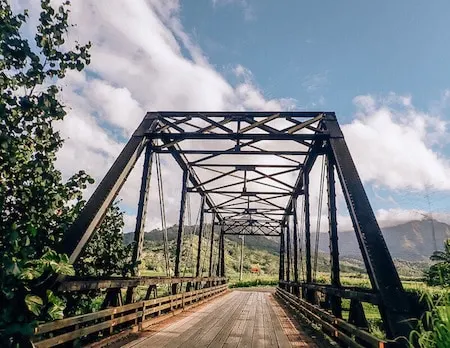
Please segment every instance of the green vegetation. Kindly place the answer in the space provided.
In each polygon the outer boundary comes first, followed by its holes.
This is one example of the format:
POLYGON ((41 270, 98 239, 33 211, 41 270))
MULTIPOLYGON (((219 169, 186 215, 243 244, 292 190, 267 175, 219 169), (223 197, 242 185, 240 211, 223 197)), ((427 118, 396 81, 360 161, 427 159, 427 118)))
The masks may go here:
POLYGON ((132 265, 131 262, 132 244, 126 245, 123 242, 123 238, 122 231, 124 224, 123 218, 124 214, 120 209, 116 201, 108 211, 103 221, 88 244, 79 260, 75 266, 76 274, 82 276, 99 276, 118 275, 125 276, 130 274, 132 265))
POLYGON ((427 292, 423 294, 421 299, 426 302, 428 308, 423 317, 419 322, 418 327, 411 334, 409 340, 411 347, 432 348, 432 347, 445 348, 450 346, 450 294, 448 290, 443 290, 437 299, 434 295, 427 292))
POLYGON ((421 301, 426 304, 427 310, 419 321, 417 327, 411 334, 409 340, 411 347, 431 348, 432 347, 450 347, 450 293, 448 287, 450 284, 450 240, 446 240, 444 244, 444 251, 435 251, 430 258, 432 261, 436 261, 425 274, 425 283, 429 285, 425 288, 424 284, 418 286, 418 290, 421 294, 421 301))
POLYGON ((74 275, 73 267, 69 265, 67 256, 55 251, 67 225, 71 223, 82 205, 82 191, 92 180, 83 170, 71 177, 67 182, 63 182, 61 174, 54 166, 57 151, 61 148, 63 141, 53 127, 54 122, 62 120, 66 114, 64 107, 58 100, 59 89, 56 84, 57 78, 63 78, 68 70, 82 70, 90 60, 88 50, 90 46, 76 44, 73 50, 66 50, 64 44, 68 26, 68 7, 66 3, 54 10, 48 1, 42 1, 42 8, 35 34, 35 42, 31 45, 22 36, 22 27, 28 19, 28 13, 13 14, 8 1, 0 0, 0 171, 0 281, 2 285, 0 317, 0 345, 7 346, 12 342, 6 337, 12 337, 15 344, 22 344, 31 335, 36 321, 62 318, 64 302, 47 289, 38 287, 48 278, 56 274, 74 275))
POLYGON ((435 285, 450 286, 450 240, 447 240, 444 244, 444 251, 435 251, 430 258, 431 260, 437 262, 430 267, 430 269, 426 272, 426 276, 425 280, 428 285, 435 285))
MULTIPOLYGON (((29 13, 14 14, 7 0, 0 0, 0 209, 0 283, 2 287, 0 294, 0 346, 29 346, 29 338, 38 322, 62 318, 65 311, 76 311, 78 303, 72 298, 67 299, 69 305, 66 309, 66 300, 55 295, 48 286, 57 275, 89 274, 93 275, 108 274, 123 272, 130 249, 123 246, 121 231, 123 224, 123 217, 117 206, 112 207, 100 228, 102 239, 94 237, 85 257, 74 267, 68 263, 68 256, 59 252, 61 241, 65 231, 85 204, 82 194, 87 185, 93 183, 93 179, 82 170, 65 181, 55 166, 56 154, 63 144, 63 140, 54 128, 55 122, 62 121, 66 115, 64 106, 59 99, 61 81, 69 70, 82 70, 90 61, 89 49, 90 43, 86 45, 74 44, 72 48, 64 42, 68 31, 69 1, 56 8, 52 7, 49 0, 41 0, 41 11, 34 33, 34 42, 30 43, 22 35, 29 13)), ((87 294, 85 299, 92 308, 97 300, 87 294)))

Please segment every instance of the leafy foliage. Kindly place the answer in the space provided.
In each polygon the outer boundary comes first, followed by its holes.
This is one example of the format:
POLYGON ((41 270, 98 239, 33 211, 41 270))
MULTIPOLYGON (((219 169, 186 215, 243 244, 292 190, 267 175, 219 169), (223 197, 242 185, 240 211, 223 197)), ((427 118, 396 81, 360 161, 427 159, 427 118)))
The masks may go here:
POLYGON ((103 276, 118 275, 125 276, 130 274, 132 265, 131 262, 132 244, 124 245, 122 231, 124 224, 123 218, 124 214, 120 209, 116 201, 109 209, 102 223, 95 232, 79 261, 75 266, 76 274, 82 276, 103 276))
POLYGON ((54 10, 49 0, 42 0, 39 20, 32 45, 21 35, 21 28, 27 21, 28 13, 13 14, 8 1, 0 0, 0 208, 0 282, 2 286, 0 294, 0 346, 6 346, 12 343, 6 337, 10 336, 19 345, 23 337, 31 335, 36 321, 61 318, 64 307, 63 301, 42 286, 47 278, 55 274, 73 275, 74 271, 66 256, 55 252, 67 226, 71 223, 83 204, 81 191, 94 181, 82 170, 63 183, 62 174, 53 165, 63 141, 58 132, 54 130, 53 123, 63 119, 66 113, 58 98, 60 90, 56 84, 57 80, 63 78, 68 70, 74 69, 81 70, 90 62, 89 50, 90 44, 84 45, 75 44, 72 50, 66 50, 64 38, 68 30, 68 1, 54 10))
POLYGON ((425 273, 425 280, 428 285, 435 285, 450 286, 450 240, 447 240, 444 245, 444 251, 435 251, 430 258, 433 261, 437 261, 437 263, 431 266, 429 270, 425 273))
POLYGON ((422 301, 426 302, 428 309, 419 322, 416 330, 412 331, 409 340, 411 347, 429 348, 433 347, 442 348, 450 346, 450 294, 448 291, 444 291, 436 301, 431 294, 425 292, 422 296, 422 301))
MULTIPOLYGON (((94 232, 92 239, 90 240, 78 262, 74 265, 75 271, 77 276, 89 276, 96 277, 116 275, 126 276, 130 275, 132 267, 131 257, 133 244, 124 245, 122 230, 124 225, 123 214, 116 201, 108 210, 104 219, 101 224, 94 232)), ((88 313, 99 309, 102 301, 102 293, 99 289, 81 293, 68 293, 64 296, 67 301, 66 315, 70 316, 88 313)))

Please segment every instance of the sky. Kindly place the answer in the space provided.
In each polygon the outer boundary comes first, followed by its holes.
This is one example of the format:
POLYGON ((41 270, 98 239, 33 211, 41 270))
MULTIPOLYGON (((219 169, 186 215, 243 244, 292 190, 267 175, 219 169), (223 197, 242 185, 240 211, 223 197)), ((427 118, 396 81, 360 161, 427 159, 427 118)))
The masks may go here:
MULTIPOLYGON (((73 2, 70 22, 75 25, 68 34, 67 43, 92 41, 92 63, 84 72, 71 72, 60 84, 63 88, 62 99, 69 109, 66 119, 57 126, 66 141, 56 163, 66 177, 83 168, 99 182, 147 111, 168 110, 192 110, 211 111, 234 110, 306 110, 335 112, 380 225, 387 226, 431 215, 441 221, 450 222, 449 196, 450 186, 450 148, 448 140, 450 108, 450 24, 448 17, 450 2, 443 0, 428 2, 415 0, 353 1, 185 0, 86 0, 73 2)), ((182 173, 170 159, 163 159, 163 172, 168 224, 176 223, 182 173)), ((141 160, 129 177, 119 196, 125 213, 126 231, 133 231, 141 172, 141 160)), ((148 228, 159 227, 159 204, 156 200, 156 181, 152 180, 152 198, 148 215, 148 228)), ((39 12, 38 1, 16 0, 12 2, 16 9, 30 8, 31 24, 39 12)), ((341 195, 338 206, 340 229, 348 229, 351 225, 341 195)))

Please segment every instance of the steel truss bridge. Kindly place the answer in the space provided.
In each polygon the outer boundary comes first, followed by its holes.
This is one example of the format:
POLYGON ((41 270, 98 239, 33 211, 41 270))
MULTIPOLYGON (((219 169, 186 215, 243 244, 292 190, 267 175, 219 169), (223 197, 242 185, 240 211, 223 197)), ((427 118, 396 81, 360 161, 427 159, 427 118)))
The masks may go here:
POLYGON ((405 292, 334 113, 330 112, 149 112, 134 133, 87 203, 84 209, 66 233, 63 246, 72 263, 76 263, 140 157, 144 156, 144 161, 134 237, 133 263, 140 262, 143 252, 144 230, 148 204, 156 204, 148 197, 153 162, 164 154, 171 155, 182 170, 182 177, 170 177, 171 182, 181 182, 180 203, 174 272, 173 277, 144 277, 137 274, 128 278, 113 277, 98 279, 59 278, 53 286, 59 292, 81 292, 96 289, 107 289, 102 311, 39 325, 35 334, 35 346, 52 346, 100 332, 107 338, 132 329, 140 330, 164 317, 221 294, 227 290, 225 259, 227 249, 225 235, 263 235, 280 241, 279 283, 276 294, 281 301, 319 326, 342 345, 355 347, 393 345, 396 338, 408 336, 412 325, 409 319, 415 316, 415 304, 405 292), (320 159, 324 163, 322 172, 327 208, 331 283, 318 285, 314 276, 314 258, 312 249, 310 180, 313 166, 320 159), (353 288, 341 285, 335 183, 338 179, 372 289, 353 288), (212 222, 208 275, 204 278, 200 270, 201 254, 197 255, 196 274, 185 278, 181 273, 187 199, 190 193, 201 196, 198 251, 204 241, 204 214, 210 214, 212 222), (384 340, 370 335, 362 302, 378 306, 386 336, 384 340), (156 297, 157 286, 171 286, 168 296, 156 297), (351 300, 348 317, 343 315, 342 299, 351 300), (140 298, 135 293, 140 286, 146 289, 145 296, 140 298))

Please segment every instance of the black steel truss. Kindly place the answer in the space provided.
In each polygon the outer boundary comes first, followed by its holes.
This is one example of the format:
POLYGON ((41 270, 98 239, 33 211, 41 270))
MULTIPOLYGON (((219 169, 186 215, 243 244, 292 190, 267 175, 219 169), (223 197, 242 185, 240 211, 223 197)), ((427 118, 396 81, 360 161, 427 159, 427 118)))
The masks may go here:
MULTIPOLYGON (((83 211, 66 233, 63 248, 70 256, 70 262, 76 262, 91 237, 94 230, 100 223, 142 152, 146 153, 135 235, 134 261, 138 260, 141 253, 149 179, 153 153, 171 154, 183 171, 183 183, 177 245, 176 277, 179 273, 186 194, 196 193, 202 196, 203 213, 210 213, 214 215, 213 231, 219 231, 219 260, 217 264, 217 276, 225 276, 224 253, 225 243, 224 234, 236 234, 280 236, 280 284, 290 280, 291 269, 295 270, 294 281, 298 280, 297 242, 292 249, 290 236, 297 238, 298 220, 292 214, 298 210, 296 202, 299 195, 304 195, 306 272, 306 283, 311 284, 311 254, 309 204, 309 174, 318 155, 326 156, 327 164, 329 219, 331 254, 332 287, 340 289, 334 179, 334 169, 338 175, 367 271, 371 280, 372 290, 379 298, 382 317, 389 337, 408 334, 410 309, 398 275, 376 220, 335 116, 333 112, 150 112, 146 116, 86 205, 83 211), (292 250, 294 259, 292 266, 290 254, 292 250), (295 226, 291 230, 291 220, 295 226)), ((332 304, 335 315, 341 314, 340 301, 336 300, 332 304)), ((211 252, 209 272, 211 277, 213 271, 213 256, 211 252)))

